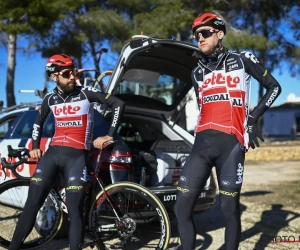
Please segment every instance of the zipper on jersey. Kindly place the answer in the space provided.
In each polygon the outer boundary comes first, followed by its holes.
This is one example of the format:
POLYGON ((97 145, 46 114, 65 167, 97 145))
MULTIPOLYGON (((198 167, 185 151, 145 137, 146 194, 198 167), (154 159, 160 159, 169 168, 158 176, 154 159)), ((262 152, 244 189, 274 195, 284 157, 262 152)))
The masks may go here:
MULTIPOLYGON (((201 60, 199 60, 198 64, 201 68, 201 64, 202 66, 203 77, 202 84, 204 83, 205 75, 205 69, 207 69, 211 71, 213 75, 214 77, 214 75, 217 70, 219 66, 222 61, 224 62, 224 66, 223 70, 226 74, 225 64, 225 60, 226 62, 228 55, 229 57, 229 53, 224 53, 224 54, 220 60, 218 60, 218 62, 214 70, 212 70, 201 62, 201 60), (225 59, 223 61, 223 59, 225 55, 225 59)), ((212 121, 213 115, 214 103, 212 103, 213 107, 212 106, 211 119, 212 121)), ((203 87, 201 91, 202 100, 201 101, 203 105, 203 87)), ((231 110, 231 126, 232 124, 232 108, 231 110)), ((210 123, 210 130, 212 125, 210 123)), ((201 113, 202 111, 202 106, 201 108, 201 113)), ((228 92, 229 98, 230 96, 228 92)), ((226 88, 227 90, 227 87, 226 88)))
MULTIPOLYGON (((58 90, 58 94, 63 100, 64 108, 68 102, 65 101, 74 93, 69 94, 66 98, 63 98, 60 94, 58 90)), ((65 128, 64 133, 64 138, 61 142, 61 146, 63 146, 63 145, 66 140, 67 128, 65 128)), ((66 113, 66 122, 68 122, 68 113, 66 113)))

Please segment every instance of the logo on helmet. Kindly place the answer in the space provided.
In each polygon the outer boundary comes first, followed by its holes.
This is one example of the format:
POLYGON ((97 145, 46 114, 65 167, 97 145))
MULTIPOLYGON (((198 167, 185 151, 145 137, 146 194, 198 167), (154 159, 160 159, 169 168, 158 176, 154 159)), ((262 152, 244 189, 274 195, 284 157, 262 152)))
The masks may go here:
POLYGON ((224 22, 222 20, 218 20, 213 23, 216 25, 224 25, 224 22))
POLYGON ((51 67, 47 66, 46 69, 48 71, 54 72, 55 71, 55 67, 51 67))

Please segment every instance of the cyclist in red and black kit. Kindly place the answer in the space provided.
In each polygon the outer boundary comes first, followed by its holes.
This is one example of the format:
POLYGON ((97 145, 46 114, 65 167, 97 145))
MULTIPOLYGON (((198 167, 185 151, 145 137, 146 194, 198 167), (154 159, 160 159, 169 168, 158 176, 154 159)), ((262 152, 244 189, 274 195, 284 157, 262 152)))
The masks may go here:
POLYGON ((249 52, 233 53, 226 50, 221 43, 226 33, 225 23, 221 18, 213 13, 203 13, 196 18, 192 26, 194 36, 197 41, 200 52, 200 56, 198 64, 191 75, 200 110, 194 145, 190 155, 184 166, 177 189, 177 199, 175 207, 182 250, 194 250, 196 237, 194 222, 192 218, 193 206, 211 173, 212 167, 215 166, 218 180, 221 209, 224 215, 225 223, 225 250, 238 250, 241 232, 240 207, 240 193, 243 180, 245 153, 250 145, 253 149, 259 146, 258 138, 264 141, 258 129, 257 120, 273 103, 281 91, 280 85, 264 67, 260 64, 255 56, 249 52), (250 77, 254 78, 265 88, 266 92, 255 108, 249 112, 250 77))
POLYGON ((33 158, 40 159, 30 184, 28 196, 23 212, 19 220, 11 243, 9 249, 14 250, 20 249, 20 246, 32 229, 38 212, 46 198, 58 174, 61 173, 65 179, 66 199, 70 221, 69 232, 70 250, 77 250, 82 249, 82 245, 84 238, 83 204, 86 192, 85 188, 87 181, 86 155, 93 144, 95 148, 101 148, 105 141, 112 140, 116 132, 125 106, 123 101, 109 94, 105 94, 94 88, 90 87, 83 88, 76 86, 75 79, 75 70, 73 60, 68 55, 60 54, 49 58, 46 65, 46 73, 52 80, 56 82, 56 88, 50 93, 46 95, 42 103, 41 108, 34 124, 32 136, 33 142, 33 146, 30 155, 33 158), (112 117, 111 124, 108 135, 96 138, 93 142, 92 134, 93 130, 93 107, 94 103, 106 104, 112 108, 112 117), (46 119, 51 111, 55 119, 55 133, 50 145, 45 154, 39 149, 43 126, 46 119))

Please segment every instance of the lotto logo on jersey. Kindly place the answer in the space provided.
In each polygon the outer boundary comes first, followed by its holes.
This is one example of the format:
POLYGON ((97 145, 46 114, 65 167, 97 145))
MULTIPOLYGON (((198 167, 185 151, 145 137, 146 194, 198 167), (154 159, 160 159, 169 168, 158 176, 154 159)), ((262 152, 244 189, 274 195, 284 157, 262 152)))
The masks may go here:
POLYGON ((238 76, 228 75, 225 76, 225 75, 221 73, 216 73, 218 74, 213 73, 212 75, 207 75, 207 77, 204 81, 203 86, 203 88, 207 88, 210 84, 211 86, 218 85, 225 85, 225 84, 230 88, 236 88, 239 83, 240 83, 240 79, 238 76))
POLYGON ((55 116, 66 115, 73 115, 78 113, 78 110, 79 112, 81 108, 80 106, 66 105, 56 105, 58 106, 54 106, 53 112, 55 116))

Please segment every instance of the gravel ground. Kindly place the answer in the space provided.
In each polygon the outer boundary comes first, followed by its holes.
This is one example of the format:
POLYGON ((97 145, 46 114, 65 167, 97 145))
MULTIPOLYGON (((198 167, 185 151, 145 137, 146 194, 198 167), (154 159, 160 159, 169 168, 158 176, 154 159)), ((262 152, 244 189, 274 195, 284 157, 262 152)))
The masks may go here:
MULTIPOLYGON (((300 186, 299 182, 300 170, 300 166, 299 162, 291 161, 277 162, 246 164, 245 168, 244 183, 241 198, 242 222, 242 236, 239 250, 256 250, 283 249, 300 250, 300 242, 292 242, 272 244, 273 238, 292 241, 300 239, 300 186)), ((217 196, 217 201, 214 207, 208 212, 204 214, 194 216, 197 227, 197 250, 201 249, 218 250, 224 249, 224 224, 217 196)), ((53 241, 43 248, 45 250, 61 250, 68 249, 68 244, 66 240, 61 240, 57 241, 53 241)), ((177 249, 179 245, 179 240, 176 227, 176 219, 172 221, 172 236, 169 249, 177 249)))

